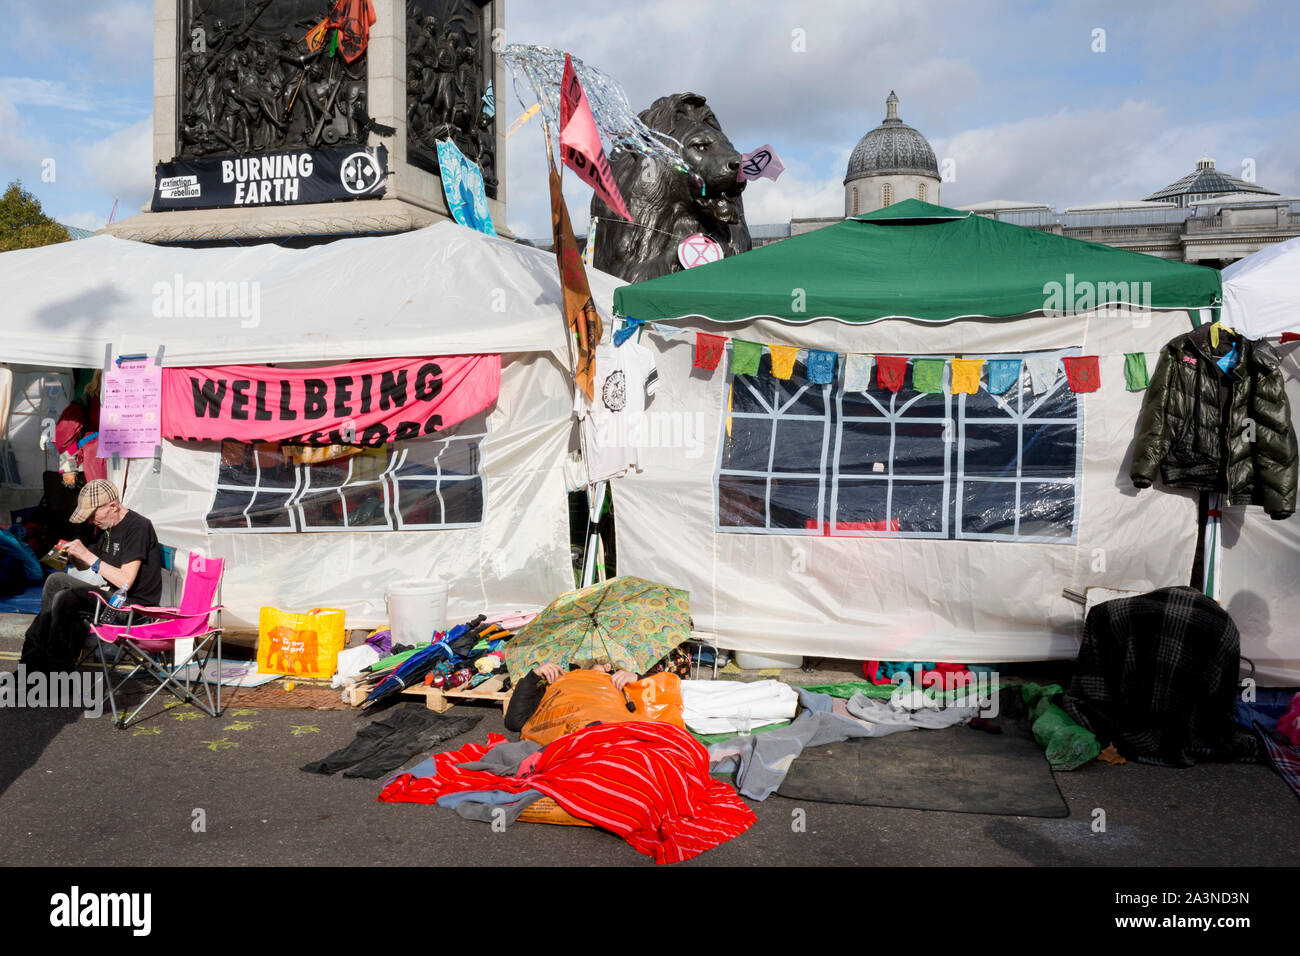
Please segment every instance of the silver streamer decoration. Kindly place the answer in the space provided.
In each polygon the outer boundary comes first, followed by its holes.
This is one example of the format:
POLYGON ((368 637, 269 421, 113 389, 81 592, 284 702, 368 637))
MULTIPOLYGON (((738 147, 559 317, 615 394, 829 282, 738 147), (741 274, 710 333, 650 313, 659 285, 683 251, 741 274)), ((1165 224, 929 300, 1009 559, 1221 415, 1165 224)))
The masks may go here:
MULTIPOLYGON (((680 153, 682 144, 670 136, 648 128, 629 105, 621 86, 611 77, 571 56, 572 64, 590 105, 607 152, 624 149, 651 156, 683 169, 687 166, 680 153)), ((509 44, 499 54, 511 70, 513 83, 518 99, 520 75, 526 80, 541 109, 543 119, 558 130, 560 107, 560 87, 564 69, 565 53, 548 47, 528 44, 509 44)), ((520 97, 521 106, 528 107, 520 97)))

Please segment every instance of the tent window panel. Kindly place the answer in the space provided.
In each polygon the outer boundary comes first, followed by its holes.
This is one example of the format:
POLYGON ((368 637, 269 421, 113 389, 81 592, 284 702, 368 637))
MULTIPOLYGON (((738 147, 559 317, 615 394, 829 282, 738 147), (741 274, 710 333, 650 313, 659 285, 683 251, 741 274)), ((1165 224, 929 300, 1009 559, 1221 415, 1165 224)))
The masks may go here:
POLYGON ((1023 442, 1021 456, 1021 475, 1028 477, 1073 477, 1077 455, 1077 427, 1073 424, 1040 424, 1030 421, 1023 426, 1023 442))
POLYGON ((720 527, 759 529, 766 527, 766 513, 767 479, 720 475, 718 481, 718 518, 720 527))
POLYGON ((765 353, 761 360, 759 374, 752 376, 735 376, 732 382, 731 411, 737 413, 771 414, 774 396, 773 390, 769 384, 771 380, 767 370, 769 358, 765 353))
POLYGON ((1076 419, 1078 415, 1078 396, 1068 388, 1063 370, 1058 377, 1056 388, 1045 396, 1034 396, 1029 388, 1025 389, 1022 397, 1024 410, 1027 415, 1037 419, 1049 418, 1054 419, 1076 419))
POLYGON ((909 481, 893 480, 891 489, 889 513, 890 525, 895 525, 900 533, 933 536, 946 536, 946 516, 945 481, 909 481))
MULTIPOLYGON (((942 393, 918 393, 904 397, 898 403, 900 417, 919 418, 942 418, 946 416, 948 406, 947 397, 942 393)), ((900 392, 900 397, 906 394, 900 392)))
POLYGON ((247 491, 223 488, 218 488, 213 502, 207 515, 207 524, 210 529, 230 530, 235 529, 246 529, 249 525, 245 514, 253 500, 253 493, 247 491))
POLYGON ((234 442, 223 443, 218 466, 217 488, 207 521, 209 531, 314 531, 420 529, 481 524, 484 510, 481 442, 487 431, 486 416, 479 416, 433 438, 419 439, 393 446, 367 450, 327 462, 294 465, 279 446, 263 444, 256 447, 234 442))
POLYGON ((444 510, 444 523, 450 525, 476 524, 482 521, 483 507, 482 481, 478 479, 465 480, 444 481, 439 484, 444 510))
POLYGON ((838 488, 833 530, 837 532, 870 531, 898 531, 897 525, 890 527, 887 523, 889 491, 889 483, 885 480, 856 479, 841 481, 838 488))
POLYGON ((725 443, 723 455, 723 469, 733 471, 767 472, 768 468, 774 422, 768 418, 749 418, 732 416, 731 434, 725 443))
POLYGON ((1014 535, 1016 531, 1017 503, 1017 483, 1013 481, 1001 482, 974 482, 964 482, 962 504, 961 532, 972 535, 1014 535))
POLYGON ((889 471, 891 427, 887 422, 855 422, 845 421, 842 426, 839 453, 839 470, 846 474, 885 474, 889 471))
POLYGON ((945 434, 948 430, 942 422, 925 423, 915 422, 900 422, 894 426, 895 433, 893 451, 893 475, 943 475, 948 457, 948 443, 945 439, 945 434))
POLYGON ((1049 537, 1067 540, 1073 537, 1073 526, 1075 511, 1075 487, 1073 482, 1023 482, 1021 486, 1019 536, 1024 537, 1049 537))
POLYGON ((889 406, 889 395, 880 390, 871 389, 866 392, 844 392, 842 398, 842 413, 845 418, 883 418, 889 406))
POLYGON ((772 452, 772 473, 796 473, 817 475, 821 469, 822 450, 825 444, 826 430, 824 421, 819 420, 780 419, 776 428, 776 442, 772 452))
POLYGON ((297 503, 303 529, 307 531, 326 530, 333 531, 345 528, 343 500, 337 489, 317 489, 300 496, 297 503))
POLYGON ((818 530, 820 526, 820 502, 821 482, 818 478, 809 479, 773 478, 770 483, 769 510, 771 528, 789 530, 818 530))
POLYGON ((389 527, 390 523, 384 483, 368 483, 345 488, 342 493, 342 498, 348 527, 389 527))
POLYGON ((964 472, 966 476, 989 477, 1015 477, 1017 473, 1017 461, 1019 454, 1019 431, 1015 424, 1003 425, 965 424, 963 439, 964 472))

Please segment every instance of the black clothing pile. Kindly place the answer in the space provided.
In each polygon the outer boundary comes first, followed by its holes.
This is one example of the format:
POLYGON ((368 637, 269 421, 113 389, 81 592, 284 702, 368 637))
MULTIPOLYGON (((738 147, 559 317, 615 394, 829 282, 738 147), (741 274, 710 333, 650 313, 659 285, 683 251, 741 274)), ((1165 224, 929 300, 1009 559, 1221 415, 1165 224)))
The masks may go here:
POLYGON ((1209 597, 1189 587, 1170 587, 1131 597, 1111 600, 1094 607, 1086 618, 1083 640, 1070 686, 1060 705, 1103 743, 1111 741, 1123 756, 1140 762, 1175 767, 1189 767, 1198 761, 1257 762, 1261 757, 1258 739, 1234 721, 1240 659, 1239 634, 1229 614, 1209 597))
POLYGON ((382 717, 362 728, 350 744, 322 759, 303 766, 302 771, 327 775, 343 770, 343 776, 375 779, 400 767, 413 756, 426 755, 438 744, 472 730, 482 718, 482 714, 451 717, 431 712, 423 703, 405 702, 393 707, 382 717))

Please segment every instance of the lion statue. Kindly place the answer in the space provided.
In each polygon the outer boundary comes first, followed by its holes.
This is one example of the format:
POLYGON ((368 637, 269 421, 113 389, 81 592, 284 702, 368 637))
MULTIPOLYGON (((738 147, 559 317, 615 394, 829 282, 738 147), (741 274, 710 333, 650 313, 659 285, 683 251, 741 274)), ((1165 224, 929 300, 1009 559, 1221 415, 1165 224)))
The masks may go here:
POLYGON ((612 173, 634 221, 628 224, 595 195, 591 203, 591 217, 598 218, 593 263, 595 268, 633 283, 682 270, 677 251, 680 241, 697 232, 718 241, 727 257, 752 249, 741 198, 745 183, 738 180, 741 156, 720 128, 720 124, 702 96, 691 92, 661 97, 639 115, 642 122, 654 130, 668 134, 679 142, 689 172, 635 151, 615 150, 610 158, 612 173))

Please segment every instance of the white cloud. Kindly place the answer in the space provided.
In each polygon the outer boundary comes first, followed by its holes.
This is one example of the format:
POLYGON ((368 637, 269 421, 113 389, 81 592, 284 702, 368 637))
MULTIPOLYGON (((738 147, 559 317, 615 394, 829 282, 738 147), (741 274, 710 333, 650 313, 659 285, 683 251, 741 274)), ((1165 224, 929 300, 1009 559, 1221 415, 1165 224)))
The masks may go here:
POLYGON ((63 215, 59 219, 63 224, 80 228, 96 231, 104 227, 107 222, 107 217, 100 213, 84 211, 63 215))
POLYGON ((113 78, 138 78, 152 75, 154 0, 119 0, 107 2, 82 0, 38 0, 38 2, 5 4, 13 11, 6 14, 8 29, 12 30, 14 48, 29 56, 46 56, 60 63, 61 72, 73 71, 113 78))
POLYGON ((0 138, 0 174, 6 184, 10 179, 20 178, 28 185, 40 178, 42 160, 50 155, 52 147, 44 137, 27 130, 17 110, 4 91, 0 88, 0 130, 5 131, 0 138))
POLYGON ((105 138, 82 147, 78 151, 77 158, 88 182, 103 190, 106 196, 119 197, 119 215, 130 215, 151 197, 153 185, 152 143, 153 121, 149 118, 121 129, 105 138))
POLYGON ((0 77, 0 95, 5 95, 14 105, 26 105, 44 107, 52 107, 77 111, 89 111, 94 108, 92 104, 84 95, 72 92, 63 82, 26 77, 0 77))

